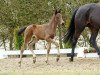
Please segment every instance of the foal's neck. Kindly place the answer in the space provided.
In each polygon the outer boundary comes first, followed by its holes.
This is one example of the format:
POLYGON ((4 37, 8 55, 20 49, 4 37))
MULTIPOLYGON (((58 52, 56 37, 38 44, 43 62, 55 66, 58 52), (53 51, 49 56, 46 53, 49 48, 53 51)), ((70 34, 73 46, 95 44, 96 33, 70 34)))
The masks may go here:
POLYGON ((52 31, 55 32, 57 27, 57 22, 55 18, 55 15, 53 15, 53 16, 50 22, 49 21, 49 26, 52 31))

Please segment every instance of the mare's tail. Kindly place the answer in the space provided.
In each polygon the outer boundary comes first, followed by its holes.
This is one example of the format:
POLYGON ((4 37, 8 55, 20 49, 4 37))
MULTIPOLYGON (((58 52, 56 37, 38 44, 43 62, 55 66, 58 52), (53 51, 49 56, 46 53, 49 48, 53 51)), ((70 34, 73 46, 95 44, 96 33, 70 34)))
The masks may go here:
POLYGON ((21 28, 18 32, 18 36, 19 36, 24 32, 27 27, 25 27, 21 28))
POLYGON ((65 43, 70 42, 72 45, 73 34, 74 36, 75 30, 75 25, 74 20, 75 22, 75 16, 78 9, 76 9, 73 14, 71 19, 69 27, 64 37, 63 42, 65 43))

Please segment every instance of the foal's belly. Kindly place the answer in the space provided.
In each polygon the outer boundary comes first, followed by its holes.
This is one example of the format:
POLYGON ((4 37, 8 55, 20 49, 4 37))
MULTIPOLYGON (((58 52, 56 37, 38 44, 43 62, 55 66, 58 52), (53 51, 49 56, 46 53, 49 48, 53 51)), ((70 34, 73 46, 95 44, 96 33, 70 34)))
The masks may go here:
POLYGON ((36 33, 34 34, 38 39, 43 40, 45 39, 45 34, 40 32, 41 33, 36 33))

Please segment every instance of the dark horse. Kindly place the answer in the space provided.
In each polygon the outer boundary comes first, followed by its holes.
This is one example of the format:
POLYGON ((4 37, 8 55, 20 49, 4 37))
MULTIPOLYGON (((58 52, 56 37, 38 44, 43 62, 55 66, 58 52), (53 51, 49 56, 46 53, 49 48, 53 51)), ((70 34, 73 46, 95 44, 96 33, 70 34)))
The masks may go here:
POLYGON ((70 61, 73 61, 75 47, 78 39, 80 35, 85 28, 86 27, 87 27, 91 30, 91 34, 90 41, 89 41, 91 45, 95 48, 100 58, 100 51, 98 47, 96 42, 96 38, 98 34, 100 27, 100 4, 98 3, 99 4, 93 3, 91 4, 87 4, 80 7, 76 10, 74 12, 72 16, 72 18, 70 24, 70 25, 67 32, 64 37, 64 40, 63 40, 66 44, 66 42, 70 42, 72 46, 72 49, 70 61))

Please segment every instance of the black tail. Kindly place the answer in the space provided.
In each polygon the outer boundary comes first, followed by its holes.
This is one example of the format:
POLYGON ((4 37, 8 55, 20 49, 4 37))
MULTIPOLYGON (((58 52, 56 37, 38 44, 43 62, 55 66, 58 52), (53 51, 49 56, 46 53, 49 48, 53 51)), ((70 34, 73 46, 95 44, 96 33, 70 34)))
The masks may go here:
POLYGON ((74 22, 76 13, 78 9, 76 10, 75 10, 73 14, 71 19, 69 28, 68 29, 66 34, 65 34, 63 42, 65 43, 70 42, 72 45, 73 34, 74 36, 75 30, 75 23, 74 22))
POLYGON ((24 32, 27 27, 25 27, 21 28, 18 32, 18 36, 19 36, 24 32))

